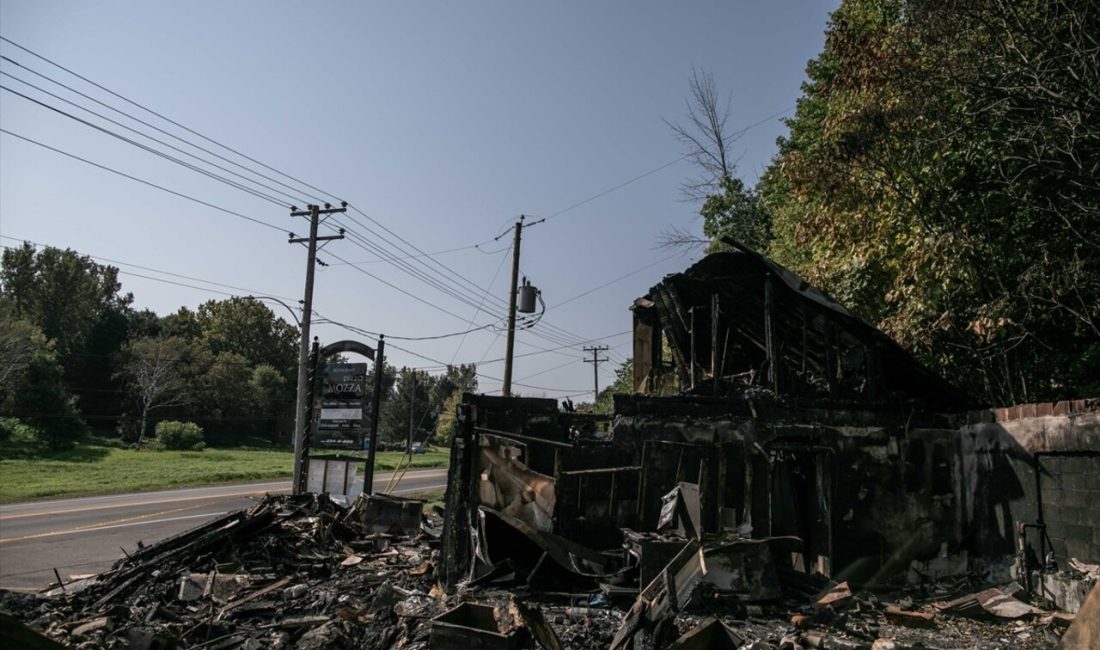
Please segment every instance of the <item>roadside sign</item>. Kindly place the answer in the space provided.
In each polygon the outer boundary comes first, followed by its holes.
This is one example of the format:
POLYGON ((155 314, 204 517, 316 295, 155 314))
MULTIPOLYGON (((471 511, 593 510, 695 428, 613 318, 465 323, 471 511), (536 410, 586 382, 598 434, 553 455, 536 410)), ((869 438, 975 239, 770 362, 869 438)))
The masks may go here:
POLYGON ((319 394, 315 396, 315 434, 311 443, 312 448, 329 449, 358 450, 362 448, 368 418, 369 404, 365 397, 365 384, 367 364, 363 363, 323 364, 319 394))

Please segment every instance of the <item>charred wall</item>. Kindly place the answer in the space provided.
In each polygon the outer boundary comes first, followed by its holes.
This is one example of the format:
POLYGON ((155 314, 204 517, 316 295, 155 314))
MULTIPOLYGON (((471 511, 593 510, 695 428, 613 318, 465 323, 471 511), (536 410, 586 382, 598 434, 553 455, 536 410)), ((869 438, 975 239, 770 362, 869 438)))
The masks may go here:
POLYGON ((902 570, 912 558, 934 554, 944 538, 956 541, 954 479, 959 470, 955 452, 955 433, 948 418, 855 409, 805 409, 761 402, 732 405, 726 400, 622 397, 616 404, 615 439, 639 447, 645 480, 643 525, 650 525, 658 498, 682 480, 699 483, 704 530, 751 530, 754 537, 793 535, 804 540, 794 565, 833 574, 852 574, 868 580, 902 570))
POLYGON ((1016 552, 1021 522, 1038 526, 1026 531, 1028 542, 1039 557, 1051 551, 1055 562, 1064 567, 1070 558, 1093 562, 1100 560, 1100 403, 1096 399, 1033 404, 970 413, 959 433, 959 454, 965 467, 958 490, 963 508, 964 534, 975 552, 990 555, 1016 552))
POLYGON ((801 540, 783 561, 796 568, 866 583, 902 577, 913 560, 928 560, 945 551, 997 558, 1017 554, 1021 523, 1033 557, 1049 552, 1062 567, 1072 557, 1093 563, 1100 558, 1100 413, 1092 402, 990 410, 957 415, 833 403, 793 404, 764 393, 748 393, 735 397, 618 395, 615 399, 614 420, 607 431, 578 415, 558 411, 554 400, 508 399, 469 395, 462 407, 462 432, 455 440, 447 499, 455 576, 470 571, 470 531, 477 528, 479 508, 503 511, 542 531, 599 551, 620 548, 624 530, 655 531, 663 497, 682 483, 697 485, 701 528, 706 533, 734 532, 757 538, 792 536, 801 540))

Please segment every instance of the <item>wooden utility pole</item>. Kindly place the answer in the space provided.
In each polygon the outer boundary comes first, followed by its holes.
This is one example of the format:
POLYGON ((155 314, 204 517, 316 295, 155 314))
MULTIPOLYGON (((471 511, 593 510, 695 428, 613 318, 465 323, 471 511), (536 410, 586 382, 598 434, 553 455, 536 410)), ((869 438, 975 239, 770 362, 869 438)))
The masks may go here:
POLYGON ((378 349, 374 351, 374 388, 371 392, 370 431, 370 441, 367 448, 367 471, 363 472, 363 494, 374 494, 374 456, 378 448, 378 422, 382 415, 382 382, 386 373, 386 334, 378 334, 378 349))
POLYGON ((598 367, 600 363, 609 361, 608 357, 599 358, 598 354, 609 349, 607 346, 583 347, 583 351, 592 353, 592 359, 584 359, 584 362, 593 364, 594 380, 593 406, 598 400, 599 390, 598 367))
POLYGON ((406 451, 411 454, 414 438, 415 416, 416 389, 417 385, 417 372, 414 368, 411 372, 410 406, 409 419, 409 431, 406 451))
POLYGON ((511 397, 511 386, 513 370, 513 357, 515 337, 515 328, 518 286, 520 248, 524 218, 522 214, 514 227, 513 259, 509 299, 508 326, 504 373, 502 389, 502 396, 511 397))
POLYGON ((317 233, 321 215, 346 212, 346 202, 339 208, 334 208, 327 203, 323 209, 316 205, 307 206, 307 210, 301 211, 292 207, 291 217, 308 217, 310 221, 309 238, 298 238, 291 235, 289 239, 290 244, 305 243, 308 251, 302 317, 300 331, 301 335, 297 384, 293 474, 295 481, 293 487, 294 493, 305 492, 305 479, 302 470, 306 423, 306 406, 310 391, 307 386, 312 305, 317 246, 318 241, 342 239, 344 235, 342 229, 339 235, 318 237, 317 233))

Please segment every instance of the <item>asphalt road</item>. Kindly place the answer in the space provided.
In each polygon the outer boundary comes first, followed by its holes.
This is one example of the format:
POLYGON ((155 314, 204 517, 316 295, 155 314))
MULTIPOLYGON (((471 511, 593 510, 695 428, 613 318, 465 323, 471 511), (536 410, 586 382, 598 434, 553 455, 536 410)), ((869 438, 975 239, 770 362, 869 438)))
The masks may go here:
MULTIPOLYGON (((22 503, 0 506, 0 589, 39 590, 56 581, 54 569, 67 581, 71 576, 98 573, 107 569, 126 552, 136 549, 138 541, 149 544, 199 525, 217 516, 250 506, 266 493, 289 492, 290 485, 288 481, 253 483, 22 503)), ((409 471, 394 494, 409 494, 439 489, 445 485, 447 469, 409 471)), ((375 479, 375 490, 382 490, 390 476, 384 473, 375 479)))

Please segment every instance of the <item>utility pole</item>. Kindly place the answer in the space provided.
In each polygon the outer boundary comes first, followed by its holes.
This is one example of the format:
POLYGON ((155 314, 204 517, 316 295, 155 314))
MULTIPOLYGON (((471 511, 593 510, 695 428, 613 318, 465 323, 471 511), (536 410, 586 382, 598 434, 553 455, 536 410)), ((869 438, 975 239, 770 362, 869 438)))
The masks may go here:
POLYGON ((409 418, 409 429, 407 447, 407 452, 411 454, 413 445, 415 421, 415 409, 417 378, 417 372, 415 369, 411 371, 410 409, 409 418))
POLYGON ((295 481, 293 488, 294 493, 304 492, 305 486, 302 471, 304 443, 307 424, 306 419, 306 404, 309 397, 309 390, 307 385, 312 304, 317 247, 317 242, 340 239, 344 237, 342 228, 339 235, 319 237, 317 234, 321 215, 346 212, 346 201, 337 209, 326 203, 323 209, 316 205, 310 205, 303 211, 291 207, 291 217, 307 216, 310 221, 309 238, 301 238, 290 236, 288 241, 292 244, 305 243, 308 249, 302 316, 300 331, 301 335, 297 384, 293 474, 295 481))
POLYGON ((583 351, 592 353, 592 359, 584 359, 584 362, 593 364, 594 380, 594 396, 593 405, 595 405, 599 395, 599 389, 598 368, 600 363, 609 361, 608 357, 599 358, 598 354, 609 349, 607 346, 583 347, 583 351))
POLYGON ((522 214, 514 227, 513 258, 509 299, 508 328, 502 393, 503 397, 510 397, 513 369, 513 357, 515 338, 516 305, 517 301, 520 248, 524 218, 522 214))
POLYGON ((374 382, 372 394, 372 404, 371 419, 369 425, 369 439, 368 456, 364 478, 364 493, 373 495, 373 485, 379 422, 380 418, 382 386, 384 377, 385 361, 384 353, 385 345, 384 335, 380 334, 374 360, 374 382))

